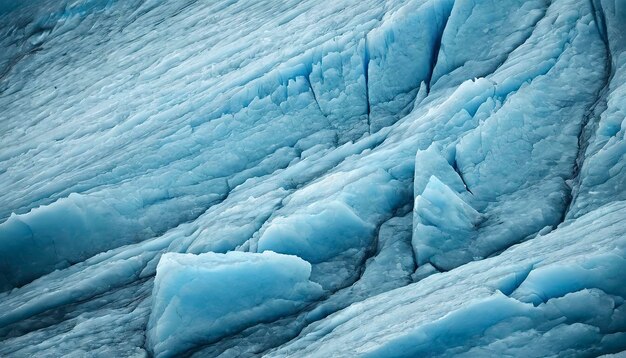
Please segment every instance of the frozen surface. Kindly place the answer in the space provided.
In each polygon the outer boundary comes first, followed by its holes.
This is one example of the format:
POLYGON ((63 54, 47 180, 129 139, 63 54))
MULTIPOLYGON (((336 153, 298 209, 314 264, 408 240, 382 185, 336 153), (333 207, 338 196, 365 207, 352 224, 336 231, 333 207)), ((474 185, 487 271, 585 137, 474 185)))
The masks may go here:
POLYGON ((200 255, 168 253, 162 257, 156 274, 152 309, 147 332, 149 346, 156 357, 174 356, 203 343, 211 343, 254 324, 274 320, 297 311, 322 296, 323 291, 319 285, 308 280, 311 272, 310 264, 295 256, 280 255, 270 252, 258 254, 235 252, 224 254, 208 253, 200 255))
POLYGON ((626 203, 620 202, 600 208, 553 232, 517 246, 493 258, 468 264, 456 270, 431 276, 417 283, 381 294, 354 305, 306 328, 298 338, 272 352, 268 356, 300 356, 323 357, 328 355, 382 357, 450 356, 487 356, 504 353, 521 357, 542 357, 558 355, 596 356, 626 349, 626 310, 623 304, 626 291, 623 285, 623 272, 626 268, 626 226, 622 225, 626 203))
POLYGON ((489 1, 417 0, 206 2, 189 0, 69 1, 40 0, 16 3, 0 1, 0 356, 6 357, 279 356, 595 356, 626 351, 625 275, 626 223, 626 3, 620 0, 489 1))

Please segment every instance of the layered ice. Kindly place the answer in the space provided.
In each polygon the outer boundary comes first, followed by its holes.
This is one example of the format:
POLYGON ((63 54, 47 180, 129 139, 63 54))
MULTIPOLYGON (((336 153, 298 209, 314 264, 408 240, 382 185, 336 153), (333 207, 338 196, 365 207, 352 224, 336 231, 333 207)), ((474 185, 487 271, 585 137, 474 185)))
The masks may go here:
POLYGON ((553 232, 517 246, 496 257, 468 264, 456 270, 431 276, 416 283, 381 294, 358 303, 306 328, 297 339, 271 352, 268 356, 300 356, 321 357, 330 355, 380 357, 442 356, 459 356, 472 357, 506 353, 513 356, 540 357, 556 355, 594 356, 626 349, 626 312, 623 305, 626 292, 623 285, 623 272, 626 268, 626 228, 623 224, 624 201, 600 208, 553 232))
POLYGON ((626 92, 626 58, 624 51, 626 44, 626 25, 623 20, 626 13, 626 9, 620 1, 595 1, 594 6, 599 18, 598 26, 606 44, 609 57, 607 61, 607 80, 604 89, 588 115, 589 120, 582 134, 580 159, 578 165, 580 170, 574 192, 574 199, 567 217, 577 217, 598 207, 609 202, 626 199, 624 191, 626 184, 626 170, 624 166, 624 154, 626 150, 626 143, 625 139, 626 127, 624 120, 626 116, 626 105, 623 99, 626 92))
POLYGON ((0 356, 194 356, 198 357, 265 356, 595 356, 626 351, 624 299, 626 194, 625 157, 626 6, 619 0, 492 1, 412 0, 219 2, 179 1, 36 1, 8 6, 0 2, 0 356))
POLYGON ((447 267, 445 261, 449 256, 449 252, 469 247, 479 224, 483 221, 482 215, 459 197, 454 191, 444 184, 435 176, 431 176, 422 193, 415 198, 414 207, 413 234, 413 248, 415 252, 416 261, 419 266, 429 263, 438 267, 447 267))
POLYGON ((149 346, 156 357, 172 357, 198 345, 211 343, 254 324, 275 320, 281 317, 296 312, 322 296, 323 291, 319 285, 309 281, 311 267, 309 263, 295 256, 281 255, 271 252, 259 254, 235 252, 224 254, 207 253, 200 255, 168 253, 161 258, 155 279, 152 308, 147 330, 149 346))

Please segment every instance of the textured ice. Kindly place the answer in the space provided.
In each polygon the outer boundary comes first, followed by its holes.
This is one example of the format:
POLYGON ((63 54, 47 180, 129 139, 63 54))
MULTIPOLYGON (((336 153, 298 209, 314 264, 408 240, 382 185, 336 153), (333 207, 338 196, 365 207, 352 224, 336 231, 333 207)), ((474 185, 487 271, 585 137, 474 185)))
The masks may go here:
POLYGON ((626 351, 626 168, 626 3, 620 0, 489 1, 415 0, 211 2, 162 0, 38 0, 27 2, 0 2, 0 334, 0 357, 260 356, 407 357, 424 356, 608 356, 626 351))
POLYGON ((413 247, 417 265, 432 264, 439 268, 442 264, 438 261, 447 259, 451 251, 464 249, 470 246, 476 229, 483 220, 482 215, 460 198, 453 190, 443 183, 435 176, 431 176, 424 190, 415 198, 414 205, 413 236, 413 247))
POLYGON ((295 256, 280 255, 270 252, 259 254, 235 252, 224 254, 208 253, 200 255, 168 253, 161 258, 155 279, 152 308, 147 330, 148 344, 155 356, 175 356, 199 344, 212 342, 258 323, 274 320, 298 310, 322 296, 323 291, 319 285, 308 280, 311 272, 310 264, 295 256))
POLYGON ((431 276, 417 283, 381 294, 356 304, 306 328, 297 339, 271 352, 268 356, 351 356, 388 357, 442 356, 489 356, 503 352, 513 356, 536 357, 563 355, 595 356, 624 349, 626 318, 624 299, 623 273, 626 268, 626 228, 623 224, 623 214, 626 204, 622 202, 602 207, 553 232, 517 246, 493 258, 468 264, 456 270, 431 276))

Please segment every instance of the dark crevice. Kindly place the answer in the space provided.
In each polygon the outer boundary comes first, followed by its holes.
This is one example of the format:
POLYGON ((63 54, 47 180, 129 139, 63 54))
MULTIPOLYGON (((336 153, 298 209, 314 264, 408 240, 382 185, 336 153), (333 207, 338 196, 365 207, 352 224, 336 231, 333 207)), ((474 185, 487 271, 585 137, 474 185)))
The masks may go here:
POLYGON ((465 179, 463 174, 459 168, 457 162, 456 157, 451 165, 451 166, 453 169, 457 174, 461 180, 465 188, 469 193, 473 195, 473 193, 469 187, 465 179))
POLYGON ((603 85, 598 91, 596 95, 596 99, 586 111, 579 128, 578 137, 578 149, 570 180, 570 184, 571 188, 567 194, 564 211, 559 224, 566 220, 571 210, 578 193, 580 184, 580 173, 585 160, 585 154, 589 145, 589 140, 597 126, 598 119, 606 107, 607 96, 609 91, 610 84, 614 74, 613 72, 612 57, 607 36, 606 22, 603 10, 599 1, 596 8, 595 0, 590 0, 590 4, 597 28, 598 33, 605 45, 605 71, 603 79, 603 85))
POLYGON ((8 87, 5 87, 1 85, 18 63, 29 56, 43 50, 43 47, 39 44, 28 49, 23 53, 18 54, 14 56, 14 57, 7 61, 8 63, 4 67, 4 68, 0 70, 0 95, 2 95, 8 87))
MULTIPOLYGON (((413 208, 413 199, 405 203, 401 203, 392 213, 390 217, 382 222, 376 226, 374 238, 370 246, 366 251, 366 254, 361 264, 361 268, 358 276, 355 282, 359 281, 364 273, 366 268, 366 264, 369 259, 376 256, 378 254, 377 249, 379 242, 379 236, 381 227, 390 220, 397 217, 402 217, 406 215, 411 211, 406 208, 413 208)), ((417 267, 416 258, 412 254, 414 266, 417 267)), ((412 194, 410 197, 412 198, 412 194)))
POLYGON ((310 91, 313 97, 314 102, 316 103, 317 107, 322 115, 326 118, 327 116, 322 109, 318 100, 317 95, 312 85, 310 78, 311 73, 309 72, 304 76, 303 76, 306 81, 310 91))
POLYGON ((451 13, 448 13, 444 20, 443 26, 438 34, 434 44, 434 48, 431 55, 430 64, 430 71, 427 78, 425 82, 426 84, 426 95, 430 94, 432 77, 439 57, 439 53, 441 48, 442 42, 442 38, 448 23, 451 13))
MULTIPOLYGON (((540 16, 530 25, 529 29, 531 29, 525 37, 518 42, 514 44, 511 50, 507 53, 501 57, 493 67, 489 70, 476 77, 480 77, 485 76, 496 73, 509 59, 512 53, 527 42, 530 38, 534 32, 534 30, 539 22, 544 19, 547 13, 548 6, 543 8, 543 12, 541 16, 540 16)), ((443 77, 452 73, 458 69, 463 67, 466 63, 463 63, 452 68, 438 78, 439 79, 443 78, 443 77)), ((437 63, 431 63, 431 77, 428 82, 427 93, 431 93, 430 92, 432 77, 432 73, 436 64, 437 63)))
MULTIPOLYGON (((604 12, 601 1, 595 0, 589 0, 597 30, 601 38, 605 44, 607 48, 607 50, 609 46, 608 33, 604 12)), ((609 56, 611 56, 610 51, 607 51, 609 56)))
POLYGON ((510 297, 525 281, 534 268, 534 264, 528 267, 524 270, 522 271, 514 272, 514 275, 515 279, 513 283, 513 286, 505 288, 504 287, 500 288, 500 291, 507 296, 510 297))
POLYGON ((368 45, 367 34, 364 38, 364 48, 363 63, 363 67, 365 82, 366 111, 367 118, 368 134, 371 134, 371 117, 370 119, 371 111, 371 107, 369 89, 369 69, 370 57, 368 45))

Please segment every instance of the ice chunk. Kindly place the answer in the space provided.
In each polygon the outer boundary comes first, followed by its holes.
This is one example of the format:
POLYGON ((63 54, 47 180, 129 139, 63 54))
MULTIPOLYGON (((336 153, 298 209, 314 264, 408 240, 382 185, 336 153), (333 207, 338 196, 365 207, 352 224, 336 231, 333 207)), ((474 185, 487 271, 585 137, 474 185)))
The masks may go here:
POLYGON ((368 243, 373 233, 373 227, 362 220, 345 204, 335 201, 324 207, 320 207, 314 214, 300 215, 294 214, 287 218, 277 218, 259 240, 258 251, 262 252, 267 250, 299 256, 312 263, 319 263, 332 258, 342 252, 354 247, 364 247, 364 241, 368 243))
POLYGON ((626 297, 626 289, 623 284, 622 278, 616 273, 626 266, 626 259, 615 252, 583 259, 567 264, 541 268, 530 272, 527 277, 510 296, 522 301, 532 303, 536 306, 542 303, 548 302, 552 298, 561 297, 570 292, 575 292, 587 288, 600 288, 606 293, 626 297))
POLYGON ((449 0, 434 0, 423 2, 411 2, 407 4, 382 26, 368 34, 367 57, 369 64, 367 68, 368 76, 367 80, 368 88, 369 113, 372 133, 395 122, 412 104, 420 87, 420 82, 429 82, 438 43, 442 32, 452 8, 453 2, 449 0))
POLYGON ((461 254, 460 248, 468 248, 474 236, 477 225, 484 219, 482 215, 464 201, 449 187, 441 182, 436 176, 431 176, 423 192, 415 199, 412 242, 418 266, 429 262, 436 267, 450 268, 449 258, 445 255, 450 251, 457 250, 457 255, 461 254))
POLYGON ((52 270, 66 267, 107 249, 128 243, 118 237, 123 233, 136 229, 137 223, 125 217, 109 205, 104 204, 96 205, 85 196, 73 193, 67 198, 60 200, 53 206, 39 207, 24 215, 13 215, 6 221, 0 224, 0 291, 22 285, 52 270), (116 226, 111 226, 110 222, 115 222, 116 226), (110 235, 113 231, 118 235, 110 235))
POLYGON ((422 194, 430 180, 432 175, 436 175, 438 179, 457 193, 462 194, 468 192, 462 179, 447 160, 434 145, 423 151, 417 151, 415 159, 414 197, 416 197, 422 194))
POLYGON ((313 264, 312 280, 321 284, 325 289, 334 290, 354 281, 357 277, 356 269, 362 262, 375 234, 375 227, 362 219, 347 205, 340 201, 333 201, 329 203, 321 203, 309 207, 303 212, 293 214, 287 217, 279 217, 272 221, 260 237, 257 247, 258 252, 269 250, 281 253, 299 256, 313 264))
POLYGON ((156 357, 170 357, 175 356, 195 346, 213 342, 225 336, 233 334, 252 325, 270 321, 297 311, 319 298, 324 293, 319 285, 310 281, 311 266, 306 261, 294 256, 277 254, 273 252, 255 253, 230 252, 226 254, 209 253, 200 255, 186 254, 167 254, 162 257, 158 267, 153 294, 153 302, 148 329, 148 345, 156 357))

